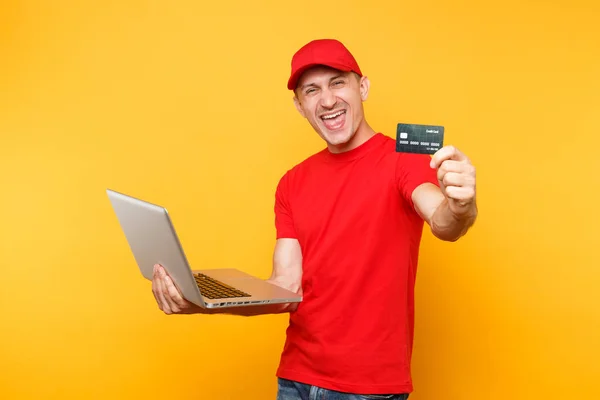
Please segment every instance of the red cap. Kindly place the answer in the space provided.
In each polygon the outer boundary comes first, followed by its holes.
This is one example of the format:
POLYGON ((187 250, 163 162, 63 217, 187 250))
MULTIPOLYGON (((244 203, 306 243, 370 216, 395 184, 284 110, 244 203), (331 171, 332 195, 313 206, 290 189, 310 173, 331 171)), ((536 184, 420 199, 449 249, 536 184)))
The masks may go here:
POLYGON ((287 86, 289 90, 294 90, 300 77, 308 68, 319 65, 328 66, 335 69, 347 72, 352 71, 362 77, 362 73, 354 57, 342 43, 334 39, 318 39, 308 43, 298 50, 293 56, 291 64, 291 73, 287 86))

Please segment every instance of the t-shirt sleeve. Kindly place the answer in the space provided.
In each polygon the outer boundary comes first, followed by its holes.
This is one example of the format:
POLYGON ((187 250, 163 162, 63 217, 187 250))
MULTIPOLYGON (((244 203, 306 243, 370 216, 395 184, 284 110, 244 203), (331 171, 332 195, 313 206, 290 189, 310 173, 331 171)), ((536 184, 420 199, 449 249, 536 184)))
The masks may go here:
POLYGON ((275 195, 275 205, 274 207, 275 215, 276 239, 284 238, 297 238, 296 232, 289 200, 289 173, 286 173, 280 180, 277 187, 275 195))
POLYGON ((413 209, 412 192, 420 185, 424 183, 431 183, 439 187, 439 183, 437 179, 437 170, 430 168, 431 157, 425 154, 400 153, 398 157, 396 165, 396 181, 398 189, 405 200, 413 209))

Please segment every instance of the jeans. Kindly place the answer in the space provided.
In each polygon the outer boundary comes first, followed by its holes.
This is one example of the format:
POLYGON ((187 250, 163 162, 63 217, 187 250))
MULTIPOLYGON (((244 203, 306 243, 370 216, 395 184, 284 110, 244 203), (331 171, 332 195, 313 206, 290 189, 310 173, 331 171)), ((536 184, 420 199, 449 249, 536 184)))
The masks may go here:
POLYGON ((377 400, 407 400, 410 394, 382 394, 364 395, 345 393, 334 391, 280 378, 278 378, 278 387, 277 400, 377 400))

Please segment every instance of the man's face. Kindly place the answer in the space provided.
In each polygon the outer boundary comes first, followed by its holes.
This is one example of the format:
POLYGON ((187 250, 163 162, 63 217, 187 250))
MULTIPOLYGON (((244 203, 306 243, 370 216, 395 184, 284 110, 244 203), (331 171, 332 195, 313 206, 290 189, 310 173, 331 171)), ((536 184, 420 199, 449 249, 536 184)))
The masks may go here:
POLYGON ((334 149, 341 151, 348 146, 362 122, 364 117, 363 102, 368 96, 369 82, 366 77, 361 77, 351 72, 344 72, 321 66, 308 69, 301 77, 296 88, 294 101, 298 110, 309 122, 318 134, 334 149))

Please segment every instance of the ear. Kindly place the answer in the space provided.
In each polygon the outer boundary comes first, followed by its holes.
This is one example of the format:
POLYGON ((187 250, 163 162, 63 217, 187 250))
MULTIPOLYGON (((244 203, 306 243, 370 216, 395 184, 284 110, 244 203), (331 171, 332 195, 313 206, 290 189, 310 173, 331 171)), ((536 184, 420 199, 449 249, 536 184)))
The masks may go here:
POLYGON ((306 118, 305 114, 299 99, 298 100, 297 96, 294 96, 293 100, 296 108, 303 118, 306 118))
POLYGON ((362 101, 366 101, 367 100, 370 87, 370 82, 367 76, 362 76, 360 80, 360 92, 362 101))

